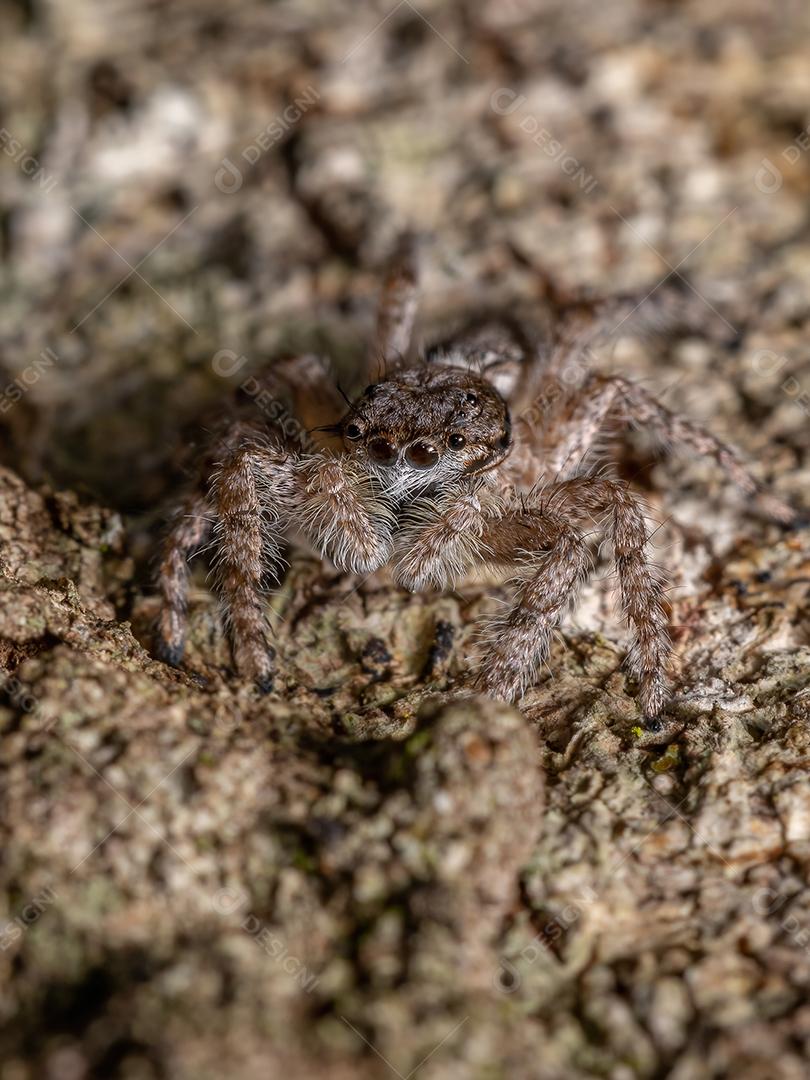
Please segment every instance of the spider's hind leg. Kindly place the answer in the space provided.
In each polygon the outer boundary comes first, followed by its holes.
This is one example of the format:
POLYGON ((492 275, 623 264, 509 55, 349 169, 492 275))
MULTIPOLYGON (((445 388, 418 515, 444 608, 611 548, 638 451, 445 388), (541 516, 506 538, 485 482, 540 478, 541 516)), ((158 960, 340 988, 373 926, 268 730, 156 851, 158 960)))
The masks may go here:
POLYGON ((676 451, 688 451, 712 458, 742 492, 753 499, 764 513, 782 524, 790 525, 797 519, 795 511, 756 480, 737 449, 723 442, 698 423, 669 409, 642 387, 622 377, 592 374, 573 395, 550 397, 555 403, 550 412, 538 418, 531 410, 521 420, 525 436, 537 442, 546 476, 570 476, 596 448, 601 437, 614 425, 625 428, 634 425, 648 432, 663 445, 676 451), (540 437, 531 433, 536 429, 540 437))
MULTIPOLYGON (((381 293, 377 318, 376 336, 369 360, 372 371, 376 363, 384 369, 389 364, 396 365, 407 362, 411 349, 413 330, 417 312, 419 295, 418 264, 415 236, 407 232, 401 235, 396 249, 387 269, 381 293)), ((381 372, 377 370, 373 377, 379 379, 381 372)))
POLYGON ((723 471, 744 494, 754 499, 762 512, 784 525, 792 525, 797 519, 796 511, 781 499, 766 489, 750 472, 741 454, 734 446, 724 443, 704 427, 681 414, 672 412, 643 388, 627 380, 615 378, 616 392, 630 420, 647 429, 663 443, 675 449, 683 449, 704 456, 713 457, 723 471))

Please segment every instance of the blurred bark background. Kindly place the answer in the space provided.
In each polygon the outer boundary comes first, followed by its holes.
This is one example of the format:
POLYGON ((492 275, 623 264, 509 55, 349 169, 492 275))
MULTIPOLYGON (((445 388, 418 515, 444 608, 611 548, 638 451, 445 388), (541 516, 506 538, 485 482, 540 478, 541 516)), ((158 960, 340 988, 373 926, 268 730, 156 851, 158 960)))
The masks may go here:
POLYGON ((570 295, 646 297, 675 271, 701 318, 701 330, 665 347, 626 340, 598 359, 605 370, 622 370, 743 447, 761 477, 798 505, 808 507, 810 257, 810 13, 800 0, 386 2, 7 0, 0 10, 0 421, 3 433, 0 484, 0 828, 0 1078, 167 1077, 671 1078, 805 1078, 810 1054, 810 814, 808 713, 810 541, 752 518, 707 461, 663 461, 638 437, 621 462, 662 523, 654 541, 674 583, 675 693, 663 742, 642 737, 608 582, 595 582, 554 648, 550 670, 518 710, 459 696, 473 621, 502 595, 484 576, 445 596, 403 594, 384 573, 354 581, 299 553, 273 606, 281 666, 278 692, 262 700, 236 682, 202 567, 192 595, 188 671, 177 673, 150 659, 151 563, 162 514, 183 480, 174 452, 234 388, 278 357, 302 350, 326 354, 349 380, 369 337, 381 265, 402 226, 424 234, 423 336, 441 336, 483 310, 526 312, 541 336, 555 317, 547 283, 570 295))

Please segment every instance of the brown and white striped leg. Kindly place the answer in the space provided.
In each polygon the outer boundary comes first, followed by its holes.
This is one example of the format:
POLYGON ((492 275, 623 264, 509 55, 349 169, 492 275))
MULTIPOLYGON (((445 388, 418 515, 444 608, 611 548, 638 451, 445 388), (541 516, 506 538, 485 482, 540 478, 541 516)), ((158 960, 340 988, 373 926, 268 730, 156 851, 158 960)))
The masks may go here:
POLYGON ((755 498, 762 511, 785 525, 796 520, 796 512, 780 499, 766 491, 750 472, 739 452, 693 421, 668 409, 646 390, 624 378, 592 375, 576 395, 559 404, 554 412, 545 418, 541 429, 543 461, 547 477, 564 476, 580 468, 584 459, 611 421, 637 425, 646 430, 672 450, 685 450, 712 457, 738 487, 746 494, 755 498))
POLYGON ((295 470, 294 520, 310 540, 340 569, 355 573, 368 574, 385 564, 390 557, 394 516, 390 507, 372 492, 367 479, 352 469, 345 460, 327 455, 316 455, 301 460, 295 470))
POLYGON ((237 670, 265 690, 272 685, 274 649, 268 644, 262 585, 265 572, 273 563, 280 563, 280 537, 290 524, 301 528, 339 567, 366 574, 387 562, 390 553, 392 516, 387 507, 374 501, 371 491, 341 460, 325 454, 298 458, 282 450, 247 444, 224 459, 211 487, 215 513, 216 577, 230 627, 237 670))
POLYGON ((783 501, 763 488, 750 472, 738 450, 723 442, 699 424, 680 414, 673 413, 641 387, 627 380, 615 379, 618 395, 630 420, 651 432, 673 450, 684 449, 712 457, 742 492, 754 498, 763 512, 782 524, 791 525, 797 518, 796 511, 783 501))
POLYGON ((179 665, 183 655, 186 624, 188 581, 188 560, 206 542, 212 527, 209 503, 199 494, 190 497, 184 502, 164 541, 158 579, 162 602, 156 633, 155 652, 160 659, 174 666, 179 665))
POLYGON ((506 612, 491 619, 486 626, 479 651, 479 668, 475 680, 478 688, 491 696, 512 701, 520 698, 535 679, 538 669, 548 656, 553 632, 568 605, 574 600, 589 568, 589 558, 586 544, 580 533, 561 516, 516 509, 489 524, 482 537, 497 561, 517 565, 519 569, 512 582, 515 592, 513 602, 506 612))
POLYGON ((547 488, 542 506, 504 508, 497 495, 479 484, 457 490, 434 502, 417 503, 405 517, 396 545, 394 576, 399 583, 412 590, 448 585, 479 561, 491 561, 522 566, 514 582, 516 596, 510 611, 494 620, 486 630, 477 685, 494 696, 514 699, 523 693, 548 655, 552 631, 568 603, 573 601, 588 570, 587 548, 577 527, 608 512, 625 619, 633 626, 634 642, 627 661, 640 683, 640 705, 646 717, 657 716, 667 697, 666 671, 670 648, 662 575, 646 556, 647 528, 640 506, 626 485, 601 477, 579 477, 547 488))
POLYGON ((544 503, 555 513, 573 521, 595 520, 607 514, 609 518, 609 529, 618 576, 623 615, 633 629, 634 638, 627 665, 639 683, 639 702, 646 718, 654 719, 666 703, 668 693, 667 670, 671 649, 663 576, 659 568, 650 562, 647 551, 648 531, 641 507, 626 484, 606 477, 580 476, 554 485, 544 493, 544 503))
POLYGON ((415 238, 407 232, 401 238, 384 280, 379 306, 375 341, 371 358, 372 366, 376 362, 397 364, 406 360, 410 350, 412 334, 418 306, 418 270, 415 238))
POLYGON ((418 500, 404 513, 396 539, 393 575, 397 583, 413 592, 430 588, 441 589, 451 585, 475 564, 487 560, 489 553, 482 541, 487 513, 492 514, 497 508, 496 497, 481 485, 472 484, 447 493, 437 500, 418 500))
POLYGON ((551 479, 564 478, 582 467, 584 461, 605 431, 609 420, 614 418, 619 404, 619 380, 592 375, 581 389, 572 394, 551 393, 551 388, 537 400, 553 401, 551 411, 539 418, 529 414, 531 426, 536 434, 528 433, 528 439, 540 440, 540 449, 545 476, 551 479))
POLYGON ((272 688, 274 651, 268 642, 262 585, 269 548, 274 548, 278 557, 278 542, 269 532, 260 488, 266 480, 272 483, 272 474, 266 471, 266 452, 247 446, 232 453, 219 468, 212 485, 212 498, 216 516, 214 535, 216 554, 214 567, 218 589, 222 598, 231 636, 235 664, 240 675, 253 681, 264 692, 272 688))

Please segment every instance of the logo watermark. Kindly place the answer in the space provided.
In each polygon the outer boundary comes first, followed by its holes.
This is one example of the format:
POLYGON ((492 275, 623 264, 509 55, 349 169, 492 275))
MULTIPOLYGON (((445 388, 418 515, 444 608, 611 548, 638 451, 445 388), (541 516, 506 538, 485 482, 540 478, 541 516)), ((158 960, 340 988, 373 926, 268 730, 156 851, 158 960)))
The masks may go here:
POLYGON ((33 713, 39 703, 26 685, 13 675, 0 672, 0 692, 6 695, 14 706, 27 713, 33 713))
POLYGON ((780 928, 798 945, 806 951, 810 951, 810 927, 803 923, 792 914, 784 914, 780 911, 792 898, 775 890, 762 888, 757 891, 752 900, 752 906, 759 915, 771 916, 779 912, 778 920, 780 928))
MULTIPOLYGON (((281 387, 273 381, 272 376, 267 376, 260 379, 249 374, 239 385, 239 390, 250 397, 265 417, 280 430, 288 441, 297 441, 301 447, 312 451, 316 449, 307 431, 293 415, 280 396, 281 387)), ((248 357, 229 349, 220 349, 212 359, 212 367, 216 374, 224 378, 231 377, 240 371, 249 362, 248 357)))
POLYGON ((0 395, 0 415, 9 412, 40 379, 44 372, 55 366, 59 358, 52 349, 47 348, 10 383, 5 387, 0 395))
MULTIPOLYGON (((559 165, 560 170, 575 183, 587 194, 591 194, 596 187, 598 182, 552 133, 542 126, 535 115, 528 113, 520 121, 519 126, 531 139, 546 156, 559 165)), ((514 113, 523 107, 528 101, 527 97, 508 87, 502 87, 495 90, 490 97, 490 106, 497 115, 506 116, 514 113)))
POLYGON ((239 925, 241 930, 254 940, 259 947, 297 981, 306 992, 311 992, 318 985, 319 977, 311 974, 300 959, 290 953, 284 941, 275 934, 253 913, 248 910, 244 915, 240 914, 249 902, 246 894, 234 888, 223 888, 217 892, 212 901, 212 906, 217 913, 224 916, 240 915, 239 925))
MULTIPOLYGON (((751 360, 751 366, 755 373, 764 378, 768 378, 782 371, 789 362, 787 357, 779 354, 772 350, 763 349, 755 353, 751 360)), ((780 382, 780 389, 787 396, 804 412, 806 416, 810 417, 810 392, 802 387, 794 375, 789 375, 780 382)))
MULTIPOLYGON (((780 190, 783 184, 783 174, 780 168, 768 158, 764 156, 754 177, 754 183, 758 190, 765 194, 773 194, 780 190)), ((802 155, 810 149, 810 125, 808 125, 792 143, 781 151, 780 157, 786 165, 795 165, 802 155)))
MULTIPOLYGON (((531 403, 520 415, 520 419, 532 428, 537 427, 545 415, 561 400, 566 398, 574 391, 583 386, 591 370, 583 360, 571 359, 553 380, 549 379, 531 403)), ((581 354, 586 357, 587 349, 581 354)))
POLYGON ((215 185, 224 194, 232 194, 239 191, 244 181, 244 170, 251 168, 258 162, 261 157, 279 143, 300 120, 310 108, 320 100, 320 95, 317 89, 310 85, 301 95, 297 97, 244 147, 240 153, 241 162, 239 166, 227 157, 223 158, 214 178, 215 185))
POLYGON ((5 951, 19 941, 27 930, 38 921, 41 916, 57 899, 56 894, 52 888, 46 887, 31 900, 26 905, 17 915, 0 930, 0 950, 5 951))
MULTIPOLYGON (((530 966, 544 953, 550 951, 552 947, 569 928, 576 923, 583 913, 583 905, 591 903, 598 897, 591 887, 586 887, 578 900, 570 902, 552 919, 541 930, 518 954, 525 966, 530 966)), ((523 978, 515 963, 501 957, 499 963, 499 969, 493 978, 494 986, 499 992, 509 994, 516 992, 522 983, 523 978)))
POLYGON ((37 159, 25 146, 21 141, 17 139, 5 128, 0 128, 0 151, 18 165, 22 173, 33 180, 38 182, 41 189, 47 192, 51 192, 58 182, 56 177, 47 174, 37 159))

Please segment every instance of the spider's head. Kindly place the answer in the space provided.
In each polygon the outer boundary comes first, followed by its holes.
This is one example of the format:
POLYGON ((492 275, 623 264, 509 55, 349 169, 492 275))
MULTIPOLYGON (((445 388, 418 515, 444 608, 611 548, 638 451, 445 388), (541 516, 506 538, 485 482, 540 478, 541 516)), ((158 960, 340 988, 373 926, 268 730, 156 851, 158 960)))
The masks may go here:
POLYGON ((390 379, 371 385, 353 405, 338 426, 347 454, 369 471, 393 495, 400 498, 432 489, 466 476, 473 476, 495 468, 511 450, 511 426, 507 404, 491 384, 463 369, 423 367, 398 373, 390 379))

